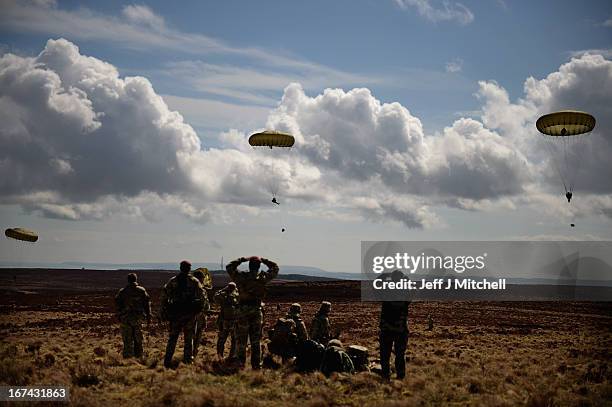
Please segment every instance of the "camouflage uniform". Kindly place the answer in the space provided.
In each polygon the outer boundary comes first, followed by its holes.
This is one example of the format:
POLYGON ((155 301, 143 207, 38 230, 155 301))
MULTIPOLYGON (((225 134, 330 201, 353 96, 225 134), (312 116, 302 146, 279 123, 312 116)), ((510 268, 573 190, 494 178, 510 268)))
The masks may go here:
POLYGON ((198 280, 187 272, 180 272, 177 276, 173 277, 163 288, 161 295, 161 310, 162 318, 169 321, 169 336, 164 361, 164 366, 170 366, 178 339, 182 330, 184 337, 184 363, 191 363, 193 359, 193 342, 196 322, 196 318, 202 311, 208 302, 206 296, 205 292, 198 280))
POLYGON ((236 327, 237 356, 241 364, 244 365, 246 361, 246 352, 247 342, 250 341, 251 347, 251 365, 253 369, 259 369, 261 366, 261 341, 263 322, 262 300, 265 295, 266 289, 266 284, 278 275, 279 269, 277 264, 267 259, 261 259, 261 262, 268 267, 268 271, 260 271, 258 262, 256 268, 251 268, 251 263, 249 264, 250 272, 242 272, 238 270, 238 266, 243 262, 249 260, 243 257, 229 263, 226 268, 231 280, 235 282, 240 293, 240 301, 238 309, 236 327))
POLYGON ((321 305, 319 310, 316 314, 311 324, 310 331, 310 338, 324 345, 326 345, 331 338, 331 326, 328 315, 331 309, 331 303, 324 301, 321 305))
POLYGON ((198 353, 198 349, 201 344, 203 334, 206 327, 207 321, 207 315, 210 310, 210 306, 207 295, 204 289, 204 303, 202 312, 198 313, 195 318, 195 329, 193 341, 193 357, 196 357, 198 353))
POLYGON ((149 319, 151 314, 150 305, 150 298, 146 290, 135 281, 133 281, 119 291, 115 298, 116 309, 118 318, 121 324, 121 330, 123 342, 123 357, 129 357, 134 356, 138 357, 142 356, 143 350, 143 342, 142 323, 145 318, 149 319))
MULTIPOLYGON (((200 282, 204 289, 204 301, 203 310, 196 316, 195 321, 195 328, 193 343, 193 357, 195 358, 198 353, 199 347, 201 344, 203 334, 207 324, 207 315, 210 310, 210 305, 209 303, 204 280, 205 278, 204 272, 200 269, 198 269, 193 272, 193 276, 200 282)), ((208 269, 204 269, 207 273, 208 273, 208 269)))
POLYGON ((231 291, 226 287, 225 288, 216 292, 214 296, 214 301, 220 305, 220 312, 217 321, 218 332, 217 349, 217 354, 219 357, 223 357, 226 341, 229 336, 230 338, 230 349, 229 358, 234 358, 236 355, 236 339, 235 330, 237 309, 239 302, 239 292, 237 288, 231 291))
POLYGON ((304 321, 300 318, 301 308, 300 304, 295 303, 291 306, 290 310, 287 314, 286 318, 291 319, 296 323, 295 332, 297 336, 298 345, 302 343, 309 339, 308 333, 304 321))
POLYGON ((328 376, 335 372, 342 373, 354 373, 355 371, 353 363, 349 355, 345 352, 341 342, 336 339, 329 341, 321 365, 321 372, 327 376, 328 376))
POLYGON ((409 302, 401 301, 393 302, 383 302, 382 305, 380 319, 380 331, 379 342, 381 367, 383 377, 390 378, 390 358, 392 350, 395 355, 395 368, 398 379, 403 379, 405 376, 405 354, 408 338, 408 326, 407 322, 409 302))

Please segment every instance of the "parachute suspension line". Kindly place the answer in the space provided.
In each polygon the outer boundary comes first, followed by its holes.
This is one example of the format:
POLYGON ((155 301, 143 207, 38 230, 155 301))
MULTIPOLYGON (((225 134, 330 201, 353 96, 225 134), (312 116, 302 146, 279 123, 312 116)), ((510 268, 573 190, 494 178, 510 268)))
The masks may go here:
POLYGON ((580 168, 582 161, 582 152, 584 148, 584 144, 583 135, 577 135, 573 141, 573 146, 572 148, 574 152, 574 170, 572 174, 572 178, 570 181, 570 191, 572 192, 579 174, 580 168))
POLYGON ((562 131, 562 136, 561 134, 563 145, 563 155, 564 159, 565 167, 564 166, 566 177, 568 178, 568 182, 567 183, 569 184, 570 173, 569 169, 571 168, 570 163, 568 157, 568 152, 569 146, 567 145, 571 142, 568 140, 568 136, 565 135, 565 131, 562 131))
MULTIPOLYGON (((280 212, 281 233, 287 232, 288 228, 287 223, 289 206, 285 203, 282 208, 279 208, 280 212)), ((296 151, 291 147, 289 147, 287 156, 288 156, 291 162, 290 158, 294 156, 295 155, 294 151, 296 151)), ((283 189, 283 191, 287 192, 287 189, 291 187, 288 184, 287 188, 283 189)), ((285 202, 287 198, 286 194, 283 199, 285 202)))
POLYGON ((269 180, 268 183, 268 188, 273 198, 277 198, 278 196, 279 189, 280 185, 273 180, 269 180))
POLYGON ((563 184, 565 193, 567 194, 569 192, 566 185, 565 178, 561 170, 557 157, 557 153, 555 143, 551 136, 543 136, 545 139, 544 145, 545 144, 549 150, 552 162, 563 184))
POLYGON ((585 139, 586 135, 582 134, 573 136, 572 149, 575 152, 574 157, 575 164, 574 166, 574 170, 572 173, 570 181, 570 187, 569 191, 573 192, 576 180, 580 171, 582 162, 583 160, 584 152, 587 148, 585 139))

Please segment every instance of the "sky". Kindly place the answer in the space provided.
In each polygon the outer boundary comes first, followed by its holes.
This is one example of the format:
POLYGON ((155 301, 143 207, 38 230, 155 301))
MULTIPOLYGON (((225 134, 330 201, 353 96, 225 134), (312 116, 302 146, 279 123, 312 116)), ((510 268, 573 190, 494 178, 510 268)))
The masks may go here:
POLYGON ((204 263, 259 253, 287 265, 313 266, 340 272, 359 271, 361 240, 610 240, 612 233, 612 7, 609 1, 590 1, 578 6, 572 1, 436 1, 432 0, 209 2, 131 2, 0 1, 0 219, 3 227, 27 227, 40 233, 37 245, 24 245, 8 239, 0 241, 0 262, 171 262, 185 258, 204 263), (588 111, 598 120, 593 133, 576 139, 569 161, 535 129, 535 121, 542 114, 565 109, 588 111), (267 128, 293 133, 297 144, 290 150, 254 150, 246 143, 250 134, 267 128), (562 179, 575 180, 574 198, 567 204, 562 179), (278 190, 279 207, 270 202, 272 191, 278 190))

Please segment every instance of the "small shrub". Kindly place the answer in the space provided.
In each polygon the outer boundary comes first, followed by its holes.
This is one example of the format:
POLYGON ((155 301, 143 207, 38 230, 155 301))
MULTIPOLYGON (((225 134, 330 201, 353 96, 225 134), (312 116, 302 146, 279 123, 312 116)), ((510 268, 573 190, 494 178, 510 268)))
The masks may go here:
POLYGON ((3 344, 0 354, 2 357, 2 359, 15 358, 18 354, 18 347, 14 344, 3 344))
POLYGON ((56 361, 56 359, 54 355, 50 353, 46 353, 42 358, 38 357, 36 360, 36 365, 39 367, 46 367, 46 368, 50 367, 54 365, 56 361))
POLYGON ((80 387, 88 387, 96 385, 101 382, 100 375, 100 367, 92 363, 86 362, 81 362, 74 370, 72 376, 72 383, 80 387))
POLYGON ((603 364, 599 365, 590 364, 587 371, 584 375, 584 380, 588 382, 595 383, 602 383, 606 379, 607 375, 606 376, 607 370, 607 365, 603 364))
POLYGON ((27 344, 26 344, 25 348, 26 352, 34 354, 38 354, 42 346, 42 342, 38 341, 37 341, 27 344))
POLYGON ((29 363, 21 360, 9 359, 0 360, 0 382, 2 382, 11 385, 24 385, 29 384, 31 377, 33 374, 33 366, 29 363))
POLYGON ((481 389, 481 387, 479 383, 475 382, 471 382, 468 387, 468 392, 472 394, 475 394, 480 393, 481 389))

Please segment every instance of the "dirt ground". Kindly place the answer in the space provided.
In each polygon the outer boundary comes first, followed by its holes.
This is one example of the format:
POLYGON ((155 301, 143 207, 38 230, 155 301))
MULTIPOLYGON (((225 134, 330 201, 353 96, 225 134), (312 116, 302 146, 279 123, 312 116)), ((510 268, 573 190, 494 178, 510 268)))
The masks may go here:
MULTIPOLYGON (((163 325, 156 321, 146 328, 144 357, 139 360, 124 360, 121 356, 121 343, 118 324, 112 312, 112 296, 123 284, 124 272, 91 272, 79 270, 77 274, 72 271, 34 272, 17 276, 7 271, 0 271, 0 385, 69 385, 72 405, 177 405, 210 406, 342 405, 359 406, 382 405, 518 405, 541 406, 572 405, 611 405, 612 303, 527 302, 505 303, 494 302, 414 303, 410 306, 410 336, 407 354, 407 378, 385 382, 373 373, 325 377, 318 373, 299 375, 286 366, 278 370, 246 371, 226 376, 213 369, 216 317, 210 316, 204 343, 194 365, 165 370, 161 362, 167 336, 163 325), (427 315, 434 318, 434 330, 427 331, 427 315)), ((320 282, 316 283, 281 283, 271 288, 266 304, 266 323, 269 327, 297 297, 303 308, 303 319, 309 324, 321 300, 330 299, 333 303, 331 318, 333 326, 341 331, 340 338, 345 345, 357 344, 369 347, 371 360, 376 360, 378 352, 377 338, 380 304, 359 302, 358 286, 349 282, 320 282)), ((155 309, 160 285, 171 276, 162 272, 148 272, 142 283, 151 292, 155 309)), ((182 342, 174 358, 181 359, 182 342)))

